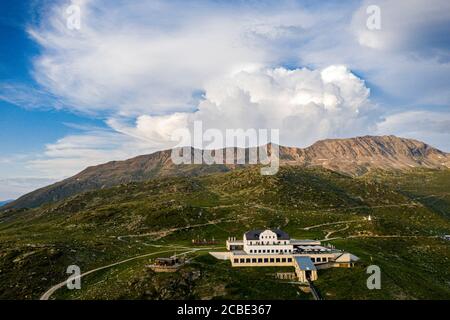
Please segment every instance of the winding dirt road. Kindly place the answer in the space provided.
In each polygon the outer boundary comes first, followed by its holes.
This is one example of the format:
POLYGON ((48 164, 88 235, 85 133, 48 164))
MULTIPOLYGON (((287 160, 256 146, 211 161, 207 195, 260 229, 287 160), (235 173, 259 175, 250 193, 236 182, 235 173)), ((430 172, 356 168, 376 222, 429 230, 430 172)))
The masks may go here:
POLYGON ((348 229, 349 227, 348 223, 345 227, 337 230, 328 231, 324 239, 320 241, 328 240, 332 234, 342 231, 344 231, 348 229))
MULTIPOLYGON (((164 247, 171 247, 171 250, 167 250, 149 253, 147 254, 141 255, 123 260, 104 266, 93 269, 81 274, 80 276, 75 277, 71 277, 62 282, 55 285, 45 292, 40 298, 40 300, 48 300, 53 293, 67 284, 69 280, 72 281, 98 271, 110 268, 130 261, 154 255, 162 253, 172 252, 178 249, 189 249, 189 247, 179 246, 175 247, 169 246, 164 247)), ((220 219, 211 221, 202 224, 190 225, 183 227, 169 229, 156 232, 147 233, 143 234, 137 234, 118 236, 117 239, 121 241, 126 241, 122 238, 132 238, 148 236, 155 236, 153 240, 157 240, 166 236, 172 233, 180 230, 203 226, 215 224, 222 222, 234 222, 237 220, 227 220, 220 219)), ((192 249, 175 255, 176 256, 200 250, 215 249, 213 248, 190 248, 192 249)), ((155 247, 163 247, 165 246, 159 245, 155 245, 155 247)))
MULTIPOLYGON (((69 280, 72 281, 83 277, 89 274, 115 266, 134 260, 162 253, 174 252, 174 249, 171 250, 168 250, 155 252, 137 256, 123 260, 104 266, 93 269, 81 274, 81 275, 74 277, 72 277, 62 282, 55 285, 45 292, 40 298, 40 300, 48 300, 53 293, 67 284, 69 280)), ((185 252, 179 254, 184 254, 189 252, 191 251, 187 251, 185 252)))
POLYGON ((336 225, 349 223, 356 222, 360 222, 369 221, 367 220, 357 219, 355 220, 350 220, 334 222, 320 224, 306 227, 302 228, 304 230, 309 230, 315 228, 321 227, 323 226, 336 225))
POLYGON ((210 225, 215 225, 219 223, 230 222, 234 222, 247 219, 245 216, 244 218, 238 219, 232 219, 228 220, 220 219, 209 221, 205 223, 192 225, 188 225, 183 227, 173 228, 164 230, 140 234, 133 234, 127 235, 117 236, 117 240, 124 241, 124 238, 134 238, 150 236, 154 236, 154 240, 158 240, 174 232, 187 229, 200 227, 210 225))

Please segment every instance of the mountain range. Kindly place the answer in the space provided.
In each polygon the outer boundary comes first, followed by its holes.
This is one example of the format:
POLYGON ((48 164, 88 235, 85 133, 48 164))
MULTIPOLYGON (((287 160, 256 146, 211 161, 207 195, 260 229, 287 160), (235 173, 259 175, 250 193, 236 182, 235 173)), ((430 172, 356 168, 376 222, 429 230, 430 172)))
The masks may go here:
MULTIPOLYGON (((400 138, 391 136, 367 136, 344 139, 328 139, 319 141, 308 147, 302 148, 279 146, 280 166, 320 167, 351 176, 360 176, 375 169, 407 171, 412 168, 418 168, 441 169, 450 168, 450 154, 439 150, 423 142, 411 139, 400 138)), ((74 176, 24 195, 18 199, 5 205, 2 209, 23 208, 36 207, 46 203, 60 200, 87 191, 107 188, 126 183, 144 181, 159 177, 180 176, 197 176, 220 172, 226 172, 237 169, 243 165, 227 164, 189 164, 175 165, 171 159, 171 150, 164 150, 148 155, 139 156, 123 161, 113 161, 103 164, 89 167, 74 176)), ((226 152, 222 149, 214 152, 226 152)))

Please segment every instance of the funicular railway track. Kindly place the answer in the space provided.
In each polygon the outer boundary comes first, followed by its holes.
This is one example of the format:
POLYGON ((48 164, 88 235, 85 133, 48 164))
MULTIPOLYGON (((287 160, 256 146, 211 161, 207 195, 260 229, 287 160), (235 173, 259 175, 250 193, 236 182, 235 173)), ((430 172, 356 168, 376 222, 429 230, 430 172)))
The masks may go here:
POLYGON ((323 300, 322 296, 320 294, 316 288, 311 280, 308 280, 309 287, 313 296, 315 300, 323 300))

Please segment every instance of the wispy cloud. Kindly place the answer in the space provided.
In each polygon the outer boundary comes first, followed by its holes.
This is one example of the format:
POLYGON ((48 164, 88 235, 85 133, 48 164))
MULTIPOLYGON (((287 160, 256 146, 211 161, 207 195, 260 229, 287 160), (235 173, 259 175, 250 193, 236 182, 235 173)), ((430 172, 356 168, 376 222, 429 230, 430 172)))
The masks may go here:
POLYGON ((25 167, 32 171, 37 172, 42 176, 60 179, 67 177, 82 170, 86 167, 99 164, 113 160, 123 160, 141 154, 146 154, 156 151, 155 148, 144 142, 123 134, 109 130, 91 128, 79 134, 66 136, 53 143, 46 145, 45 151, 32 159, 29 159, 24 163, 25 167))
POLYGON ((71 108, 66 105, 63 98, 59 98, 53 95, 43 88, 27 85, 20 83, 10 83, 0 83, 0 100, 2 100, 22 108, 31 109, 39 109, 43 111, 56 109, 71 108))
MULTIPOLYGON (((434 146, 448 146, 450 133, 450 113, 446 112, 413 110, 393 114, 386 116, 384 120, 378 123, 376 132, 383 134, 389 134, 400 135, 408 138, 412 138, 422 140, 425 135, 427 137, 426 142, 434 146)), ((450 148, 443 150, 449 152, 450 148)))
POLYGON ((38 178, 10 178, 8 179, 0 179, 0 200, 4 200, 15 199, 24 194, 45 186, 55 182, 56 180, 52 179, 38 178))

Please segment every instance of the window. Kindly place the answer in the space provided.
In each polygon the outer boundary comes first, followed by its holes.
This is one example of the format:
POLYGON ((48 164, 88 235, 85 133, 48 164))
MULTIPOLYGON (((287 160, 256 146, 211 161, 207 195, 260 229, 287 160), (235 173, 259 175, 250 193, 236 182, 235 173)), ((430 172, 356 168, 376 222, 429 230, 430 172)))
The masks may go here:
POLYGON ((273 263, 274 262, 274 258, 270 258, 270 262, 273 263))
POLYGON ((264 263, 268 263, 268 258, 264 258, 264 263))
POLYGON ((292 262, 292 258, 288 258, 287 260, 288 262, 292 262))
POLYGON ((246 263, 250 263, 251 261, 251 259, 250 258, 246 258, 246 263))
POLYGON ((253 251, 254 250, 250 249, 250 253, 253 253, 253 251))
POLYGON ((256 263, 257 261, 257 259, 256 258, 252 258, 252 263, 256 263))
POLYGON ((280 258, 276 258, 276 262, 279 263, 280 262, 280 258))
POLYGON ((234 259, 234 263, 238 263, 239 261, 239 259, 234 259))
POLYGON ((258 263, 262 263, 262 258, 258 258, 258 263))
POLYGON ((321 262, 321 258, 319 256, 317 259, 317 262, 321 262))
POLYGON ((244 263, 245 261, 245 259, 241 258, 240 261, 240 263, 244 263))
POLYGON ((315 258, 313 257, 311 258, 312 262, 315 262, 315 258))
POLYGON ((261 253, 261 250, 258 250, 258 253, 261 253))
POLYGON ((282 258, 281 260, 283 263, 286 262, 286 258, 282 258))

